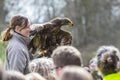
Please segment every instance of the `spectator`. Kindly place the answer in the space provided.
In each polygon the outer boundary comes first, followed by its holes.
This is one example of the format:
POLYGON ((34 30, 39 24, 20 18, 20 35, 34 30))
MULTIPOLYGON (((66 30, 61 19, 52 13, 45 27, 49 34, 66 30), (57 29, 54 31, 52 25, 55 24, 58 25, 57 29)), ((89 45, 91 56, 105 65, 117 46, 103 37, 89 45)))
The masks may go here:
POLYGON ((97 59, 97 63, 98 69, 101 73, 103 77, 103 80, 120 80, 120 71, 119 73, 120 64, 119 66, 120 60, 120 53, 118 49, 116 47, 112 46, 102 46, 98 49, 97 53, 97 57, 96 55, 97 59))
POLYGON ((54 77, 55 79, 53 71, 54 65, 52 59, 45 57, 41 57, 43 58, 40 58, 32 60, 29 64, 29 68, 30 72, 36 72, 40 74, 42 76, 48 80, 55 80, 54 77))
POLYGON ((83 68, 76 66, 67 66, 66 68, 65 66, 61 72, 60 79, 58 80, 93 80, 92 75, 83 68))
POLYGON ((102 76, 101 75, 97 68, 97 61, 96 57, 95 57, 91 59, 89 63, 89 70, 92 75, 94 79, 95 80, 102 80, 102 76))
POLYGON ((61 46, 59 47, 54 50, 52 55, 53 61, 56 67, 55 68, 57 77, 58 76, 59 76, 60 73, 62 68, 65 66, 69 65, 73 65, 82 66, 82 61, 81 54, 75 47, 69 46, 61 46))

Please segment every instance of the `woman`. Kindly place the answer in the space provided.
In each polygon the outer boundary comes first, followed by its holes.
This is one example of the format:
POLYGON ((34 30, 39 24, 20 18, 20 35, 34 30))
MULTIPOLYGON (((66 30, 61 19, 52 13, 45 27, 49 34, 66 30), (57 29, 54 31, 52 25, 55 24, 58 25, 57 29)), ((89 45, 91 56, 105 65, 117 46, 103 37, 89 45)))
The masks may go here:
POLYGON ((9 27, 4 31, 3 30, 2 37, 2 41, 9 41, 8 45, 7 46, 6 52, 5 65, 5 69, 8 70, 15 70, 20 72, 24 74, 28 73, 29 72, 27 67, 28 65, 28 61, 29 63, 30 58, 28 50, 27 45, 29 41, 28 35, 29 37, 30 27, 29 29, 30 24, 29 20, 25 17, 20 15, 15 15, 17 16, 14 16, 11 18, 9 27))
POLYGON ((97 54, 97 63, 98 69, 101 73, 103 76, 103 80, 120 80, 120 71, 119 73, 120 64, 119 66, 120 60, 120 53, 118 49, 116 47, 112 46, 102 46, 98 49, 97 54))

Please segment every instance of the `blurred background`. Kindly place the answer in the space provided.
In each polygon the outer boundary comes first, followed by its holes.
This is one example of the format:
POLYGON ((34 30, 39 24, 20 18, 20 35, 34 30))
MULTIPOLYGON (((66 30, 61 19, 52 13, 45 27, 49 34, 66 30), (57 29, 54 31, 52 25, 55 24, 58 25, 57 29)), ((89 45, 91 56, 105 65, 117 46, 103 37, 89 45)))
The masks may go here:
MULTIPOLYGON (((96 54, 96 50, 97 50, 99 46, 104 45, 113 45, 119 48, 120 48, 120 0, 0 0, 0 32, 2 32, 5 28, 9 26, 9 21, 11 17, 17 14, 21 14, 29 18, 32 24, 33 23, 43 23, 48 21, 56 17, 67 17, 71 19, 74 23, 74 26, 71 28, 67 27, 63 27, 64 30, 71 32, 73 39, 72 45, 79 49, 82 54, 83 58, 84 64, 87 65, 90 59, 96 54)), ((4 44, 0 43, 0 60, 1 58, 4 62, 5 50, 7 43, 4 44)))

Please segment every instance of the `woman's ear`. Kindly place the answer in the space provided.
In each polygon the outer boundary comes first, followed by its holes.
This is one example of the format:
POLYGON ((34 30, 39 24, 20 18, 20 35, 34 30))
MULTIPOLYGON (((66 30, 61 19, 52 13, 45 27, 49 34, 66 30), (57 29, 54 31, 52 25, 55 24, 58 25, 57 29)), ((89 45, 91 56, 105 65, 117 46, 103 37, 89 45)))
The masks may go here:
POLYGON ((22 29, 18 26, 16 26, 15 29, 16 32, 20 32, 20 29, 22 29))

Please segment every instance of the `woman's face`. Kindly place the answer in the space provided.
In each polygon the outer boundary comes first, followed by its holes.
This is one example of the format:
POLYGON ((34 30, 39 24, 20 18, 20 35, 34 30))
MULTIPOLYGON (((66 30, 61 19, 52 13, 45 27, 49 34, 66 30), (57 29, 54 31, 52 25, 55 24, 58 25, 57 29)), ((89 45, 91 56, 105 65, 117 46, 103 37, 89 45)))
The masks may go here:
POLYGON ((28 23, 28 24, 25 28, 18 26, 17 27, 15 30, 17 32, 21 34, 26 37, 28 37, 30 32, 30 23, 28 23))
POLYGON ((24 36, 28 37, 29 36, 30 28, 30 24, 28 24, 27 27, 26 27, 19 32, 24 36))

